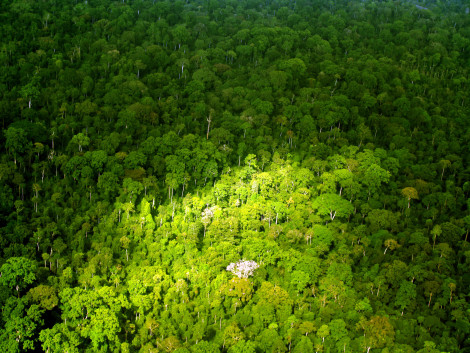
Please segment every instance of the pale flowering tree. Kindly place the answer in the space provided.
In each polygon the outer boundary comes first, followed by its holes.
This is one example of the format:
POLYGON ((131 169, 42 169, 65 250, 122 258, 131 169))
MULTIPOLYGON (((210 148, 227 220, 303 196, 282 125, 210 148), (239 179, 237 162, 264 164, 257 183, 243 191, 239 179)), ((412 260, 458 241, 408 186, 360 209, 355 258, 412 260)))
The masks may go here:
POLYGON ((227 266, 226 270, 231 272, 235 275, 240 278, 247 278, 250 276, 252 276, 254 272, 260 266, 254 261, 248 260, 241 260, 236 263, 232 263, 227 266))
POLYGON ((210 224, 215 214, 215 213, 218 209, 217 205, 212 207, 206 207, 203 211, 201 217, 201 222, 203 223, 204 227, 204 236, 205 238, 207 226, 210 224))

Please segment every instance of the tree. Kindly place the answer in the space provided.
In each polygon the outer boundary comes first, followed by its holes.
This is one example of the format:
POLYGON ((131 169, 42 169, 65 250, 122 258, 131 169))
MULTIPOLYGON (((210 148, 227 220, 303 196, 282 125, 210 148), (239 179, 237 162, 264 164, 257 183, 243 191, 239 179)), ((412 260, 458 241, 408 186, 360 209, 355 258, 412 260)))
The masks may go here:
POLYGON ((32 186, 33 192, 34 190, 35 196, 33 198, 35 212, 38 212, 38 204, 39 196, 38 194, 40 190, 42 190, 41 186, 39 184, 35 183, 32 186))
POLYGON ((322 339, 322 343, 324 343, 325 338, 330 335, 330 329, 328 325, 322 325, 317 331, 317 336, 321 338, 322 339))
POLYGON ((440 225, 435 225, 431 231, 431 233, 433 236, 433 249, 434 249, 437 237, 439 237, 442 233, 442 229, 440 225))
POLYGON ((90 138, 84 134, 83 133, 79 133, 76 135, 74 135, 70 142, 72 144, 77 146, 79 152, 82 152, 82 148, 88 146, 90 142, 90 138))
POLYGON ((174 40, 175 45, 178 45, 178 49, 181 48, 181 45, 186 43, 189 39, 190 38, 190 34, 185 25, 176 25, 171 32, 172 35, 174 40))
POLYGON ((44 351, 52 353, 66 352, 73 353, 79 353, 80 349, 77 347, 81 344, 80 336, 74 330, 70 330, 65 323, 55 324, 51 329, 45 329, 40 332, 39 339, 42 343, 42 347, 44 351))
POLYGON ((416 286, 413 282, 409 281, 402 281, 396 295, 395 304, 401 311, 401 315, 403 315, 404 310, 411 304, 415 302, 416 296, 416 286))
POLYGON ((365 323, 364 331, 365 333, 365 339, 367 347, 367 353, 372 348, 379 348, 388 347, 392 345, 394 341, 395 336, 395 332, 393 327, 390 323, 388 317, 378 316, 373 316, 370 320, 365 323))
POLYGON ((445 169, 451 166, 451 162, 448 160, 443 159, 439 161, 439 164, 442 169, 441 176, 441 182, 442 180, 444 175, 445 169))
POLYGON ((119 179, 114 173, 106 171, 98 177, 97 187, 101 190, 107 199, 111 199, 114 195, 118 189, 119 185, 119 179))
POLYGON ((29 350, 34 350, 35 346, 35 336, 44 322, 42 318, 43 310, 41 310, 37 304, 29 305, 26 297, 15 299, 14 297, 10 297, 3 306, 3 315, 4 327, 0 334, 0 349, 4 352, 12 353, 23 352, 29 350))
POLYGON ((95 308, 94 314, 91 315, 89 324, 82 330, 82 336, 90 338, 94 349, 96 350, 106 345, 107 341, 113 345, 118 346, 119 342, 117 335, 121 330, 121 328, 116 313, 109 309, 104 307, 95 308))
POLYGON ((418 193, 416 189, 412 187, 407 187, 403 189, 402 188, 401 194, 406 197, 408 201, 408 208, 410 208, 410 203, 411 199, 419 199, 418 193))
POLYGON ((235 275, 240 278, 248 278, 248 277, 253 275, 254 272, 259 266, 256 262, 252 261, 241 260, 236 263, 232 263, 228 265, 226 270, 231 272, 235 275))
POLYGON ((328 215, 332 221, 337 216, 341 218, 345 218, 349 216, 354 211, 354 207, 349 201, 345 200, 337 194, 331 194, 327 193, 320 196, 315 199, 312 206, 318 210, 319 215, 328 215))
POLYGON ((348 336, 348 330, 347 330, 345 321, 342 319, 334 319, 336 320, 332 320, 329 324, 330 330, 330 337, 336 342, 336 346, 337 348, 341 347, 345 348, 346 343, 350 340, 348 336))
POLYGON ((231 347, 244 340, 244 336, 245 337, 243 333, 235 323, 230 324, 232 325, 227 326, 227 327, 224 331, 223 338, 224 336, 223 345, 224 346, 231 347))
POLYGON ((96 150, 98 151, 93 151, 91 152, 90 161, 90 165, 97 173, 101 175, 108 160, 108 157, 106 152, 102 150, 96 150))
POLYGON ((12 154, 14 159, 14 163, 16 164, 18 155, 23 154, 27 149, 31 148, 32 144, 28 141, 27 134, 23 129, 19 128, 10 127, 4 132, 6 141, 5 142, 5 148, 12 154))
POLYGON ((47 310, 51 310, 58 305, 58 298, 56 292, 54 288, 47 285, 41 285, 33 288, 28 292, 28 296, 30 297, 32 301, 38 303, 40 307, 47 310))
POLYGON ((130 239, 128 237, 124 236, 120 238, 120 241, 121 247, 125 249, 126 255, 126 261, 130 260, 129 259, 128 254, 128 250, 130 242, 130 239))
POLYGON ((171 203, 173 199, 173 193, 176 188, 183 183, 184 177, 185 166, 184 162, 179 159, 176 155, 171 155, 165 158, 167 173, 165 182, 168 186, 168 193, 171 203))
POLYGON ((369 166, 364 172, 362 180, 368 188, 369 196, 374 193, 378 190, 382 183, 388 183, 391 174, 387 171, 378 165, 374 163, 369 166))
POLYGON ((385 254, 386 253, 388 249, 393 250, 401 246, 397 243, 397 241, 393 239, 388 239, 386 240, 385 240, 384 244, 386 248, 385 247, 384 256, 385 254))
POLYGON ((26 84, 26 85, 22 87, 20 92, 23 97, 24 98, 28 100, 28 108, 31 109, 32 105, 32 100, 35 99, 39 96, 40 92, 37 86, 39 85, 40 78, 38 75, 34 75, 31 80, 31 81, 26 84))
POLYGON ((202 213, 201 216, 201 222, 203 223, 204 227, 204 238, 206 234, 207 226, 211 223, 213 216, 214 218, 214 212, 216 211, 216 207, 215 206, 213 207, 206 207, 202 213))
POLYGON ((147 158, 144 153, 137 151, 131 151, 126 157, 124 161, 124 165, 126 169, 135 169, 144 165, 146 164, 147 158))
POLYGON ((441 288, 439 282, 432 280, 428 281, 425 281, 423 284, 424 294, 429 297, 428 306, 429 307, 430 307, 432 299, 432 296, 437 293, 440 292, 441 288))
POLYGON ((440 351, 440 350, 436 348, 436 344, 432 341, 425 341, 424 343, 424 347, 418 351, 416 352, 419 353, 439 353, 440 351))
POLYGON ((240 340, 233 346, 232 346, 228 349, 228 353, 255 353, 256 351, 256 347, 257 347, 255 343, 251 341, 240 340))
POLYGON ((64 289, 60 294, 62 313, 63 320, 78 328, 76 331, 84 338, 90 338, 93 349, 97 350, 100 347, 107 347, 110 349, 114 349, 120 345, 118 334, 121 330, 121 326, 119 323, 119 318, 122 314, 122 310, 130 307, 129 303, 123 294, 118 294, 110 287, 105 286, 92 290, 87 290, 77 287, 64 289))
POLYGON ((218 346, 216 344, 202 340, 191 346, 191 353, 217 353, 220 351, 218 346))
POLYGON ((21 257, 10 257, 7 261, 0 269, 1 274, 0 280, 0 284, 7 286, 16 290, 19 298, 20 290, 22 290, 35 281, 36 277, 35 273, 37 268, 36 263, 32 261, 27 258, 21 257))
POLYGON ((143 184, 138 181, 134 180, 131 178, 124 178, 122 191, 126 193, 128 195, 129 203, 135 204, 135 202, 139 199, 140 195, 144 189, 143 184))
POLYGON ((296 270, 292 272, 291 279, 291 284, 295 289, 298 293, 302 293, 305 288, 310 281, 310 276, 306 273, 302 271, 296 270))
POLYGON ((312 341, 308 338, 304 336, 302 337, 301 337, 299 342, 295 344, 294 348, 293 348, 292 352, 297 353, 313 353, 314 351, 314 349, 312 341))
POLYGON ((389 210, 379 209, 374 209, 367 213, 366 221, 370 224, 368 227, 371 232, 375 233, 382 229, 383 230, 388 230, 392 232, 396 232, 400 230, 399 223, 400 215, 389 210))

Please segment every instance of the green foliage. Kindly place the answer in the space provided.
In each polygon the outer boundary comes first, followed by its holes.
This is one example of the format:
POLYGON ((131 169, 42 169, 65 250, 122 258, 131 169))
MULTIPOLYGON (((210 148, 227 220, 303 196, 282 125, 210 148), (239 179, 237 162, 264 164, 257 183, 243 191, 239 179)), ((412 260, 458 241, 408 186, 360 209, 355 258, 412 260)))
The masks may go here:
POLYGON ((27 149, 31 147, 31 142, 28 141, 26 132, 20 128, 9 127, 4 133, 5 137, 5 147, 13 156, 16 164, 17 157, 21 155, 27 151, 27 149))
POLYGON ((0 53, 0 113, 3 132, 0 137, 0 299, 3 311, 0 327, 1 351, 90 352, 417 352, 458 352, 468 346, 469 230, 469 93, 470 23, 462 2, 434 2, 427 10, 412 3, 344 1, 328 2, 196 1, 19 1, 1 2, 2 42, 0 53), (251 260, 259 266, 249 278, 234 277, 227 266, 251 260))
POLYGON ((30 290, 28 294, 33 302, 39 303, 39 306, 47 310, 51 310, 58 305, 58 298, 54 288, 46 285, 40 285, 35 287, 30 290))
POLYGON ((35 262, 27 258, 21 257, 10 257, 5 264, 2 265, 0 269, 1 275, 0 280, 0 284, 11 288, 16 290, 19 296, 20 289, 22 290, 35 281, 36 277, 36 266, 35 262))
POLYGON ((3 308, 2 318, 4 328, 0 337, 1 339, 0 346, 3 352, 20 352, 34 349, 39 329, 44 324, 42 317, 43 311, 35 304, 29 306, 27 299, 23 298, 16 299, 10 296, 3 308))
POLYGON ((80 343, 80 337, 76 332, 69 330, 65 324, 56 324, 50 329, 46 329, 42 330, 40 334, 39 339, 42 343, 42 347, 44 351, 57 352, 66 351, 76 353, 80 351, 78 347, 80 343))

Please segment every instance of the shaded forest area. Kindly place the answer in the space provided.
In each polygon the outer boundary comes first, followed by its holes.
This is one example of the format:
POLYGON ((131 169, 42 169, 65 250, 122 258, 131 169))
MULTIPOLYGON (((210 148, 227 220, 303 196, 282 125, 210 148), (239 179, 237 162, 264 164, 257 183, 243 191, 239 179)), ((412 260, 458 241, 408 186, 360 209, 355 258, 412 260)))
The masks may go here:
POLYGON ((220 0, 193 1, 109 0, 0 0, 0 111, 2 130, 0 137, 0 352, 150 352, 204 353, 319 352, 446 353, 470 352, 470 249, 469 245, 470 139, 470 15, 461 1, 443 1, 420 3, 392 1, 220 0))

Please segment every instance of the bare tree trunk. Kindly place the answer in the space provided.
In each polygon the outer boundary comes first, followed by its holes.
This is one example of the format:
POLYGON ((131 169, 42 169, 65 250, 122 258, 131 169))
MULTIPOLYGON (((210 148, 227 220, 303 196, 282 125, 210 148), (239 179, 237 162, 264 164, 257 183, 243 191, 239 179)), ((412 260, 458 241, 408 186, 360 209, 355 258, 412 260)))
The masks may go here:
POLYGON ((209 114, 209 117, 207 119, 208 125, 206 139, 208 139, 210 130, 210 125, 212 120, 211 119, 211 114, 209 114))

